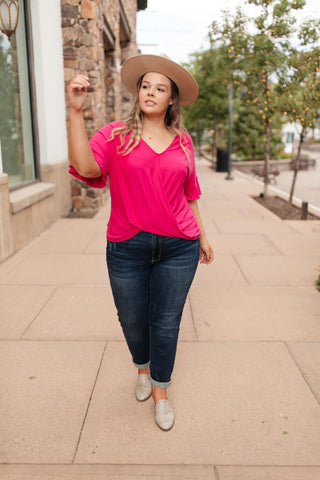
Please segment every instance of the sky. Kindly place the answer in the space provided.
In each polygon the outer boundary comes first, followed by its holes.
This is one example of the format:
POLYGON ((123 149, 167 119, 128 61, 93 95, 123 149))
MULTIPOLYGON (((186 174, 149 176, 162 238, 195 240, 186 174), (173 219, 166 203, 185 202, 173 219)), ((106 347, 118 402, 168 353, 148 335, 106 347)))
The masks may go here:
MULTIPOLYGON (((176 62, 188 62, 188 57, 192 52, 200 51, 209 47, 207 36, 209 26, 214 20, 219 21, 222 17, 222 11, 226 9, 234 12, 238 6, 243 6, 246 14, 254 16, 258 10, 256 6, 250 5, 245 6, 245 0, 148 0, 148 8, 137 13, 137 43, 142 53, 155 54, 165 53, 176 62)), ((308 17, 320 18, 320 0, 307 0, 304 9, 298 12, 298 20, 308 17)))

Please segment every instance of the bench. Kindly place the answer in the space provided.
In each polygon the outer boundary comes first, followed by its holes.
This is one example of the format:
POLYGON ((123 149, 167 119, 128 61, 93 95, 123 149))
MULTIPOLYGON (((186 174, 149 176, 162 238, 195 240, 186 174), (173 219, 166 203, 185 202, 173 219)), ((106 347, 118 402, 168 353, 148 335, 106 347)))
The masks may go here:
MULTIPOLYGON (((302 155, 300 158, 300 165, 299 169, 302 170, 308 170, 309 167, 315 168, 316 166, 316 160, 314 159, 309 158, 308 155, 302 155)), ((294 170, 295 166, 295 163, 297 159, 297 156, 296 156, 294 157, 293 157, 291 162, 290 165, 290 169, 293 170, 294 170)))
MULTIPOLYGON (((280 173, 277 167, 271 167, 270 169, 269 167, 268 178, 268 183, 276 185, 276 178, 279 174, 280 173)), ((265 170, 264 166, 262 167, 253 167, 251 171, 254 177, 255 177, 260 180, 264 180, 265 176, 265 170)))

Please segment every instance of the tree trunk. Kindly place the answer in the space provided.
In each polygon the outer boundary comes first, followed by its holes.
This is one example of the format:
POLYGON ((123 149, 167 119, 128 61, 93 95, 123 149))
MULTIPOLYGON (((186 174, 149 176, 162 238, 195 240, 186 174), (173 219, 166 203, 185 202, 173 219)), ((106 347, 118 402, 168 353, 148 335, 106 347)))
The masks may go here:
POLYGON ((297 155, 294 161, 294 171, 293 176, 290 193, 289 201, 292 205, 293 201, 293 198, 295 187, 296 182, 297 174, 300 168, 300 164, 302 145, 304 140, 305 132, 305 128, 303 127, 301 132, 300 135, 300 139, 297 152, 297 155))
POLYGON ((270 119, 266 117, 264 122, 265 130, 264 154, 264 197, 267 197, 269 193, 269 173, 270 151, 270 119))

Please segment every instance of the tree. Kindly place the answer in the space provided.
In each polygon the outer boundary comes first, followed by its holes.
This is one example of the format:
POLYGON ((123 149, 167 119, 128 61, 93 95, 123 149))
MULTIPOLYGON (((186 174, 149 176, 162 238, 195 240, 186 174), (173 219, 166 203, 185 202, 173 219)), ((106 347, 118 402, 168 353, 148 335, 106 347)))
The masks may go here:
POLYGON ((296 156, 294 160, 294 167, 293 178, 290 193, 290 201, 292 204, 297 175, 300 167, 301 151, 304 140, 308 130, 315 128, 319 113, 320 87, 320 49, 319 45, 320 35, 320 24, 319 20, 308 20, 302 24, 298 37, 300 41, 300 45, 291 49, 288 61, 279 79, 279 85, 278 89, 282 95, 282 111, 285 116, 298 127, 299 135, 299 142, 296 156))
POLYGON ((227 81, 226 76, 227 65, 226 62, 226 57, 221 49, 217 48, 213 48, 202 52, 191 55, 188 69, 194 74, 199 86, 199 96, 195 104, 188 107, 185 111, 185 122, 188 130, 198 132, 198 137, 204 129, 213 130, 213 148, 219 147, 220 143, 224 136, 227 125, 228 103, 228 92, 226 88, 227 81))
POLYGON ((279 108, 279 94, 274 87, 280 67, 286 60, 289 47, 289 41, 294 31, 294 25, 295 21, 290 11, 300 9, 305 5, 305 0, 248 0, 249 4, 256 5, 260 10, 259 15, 252 19, 247 19, 239 8, 233 18, 229 12, 225 12, 223 23, 219 26, 215 21, 212 25, 210 34, 211 42, 219 42, 226 48, 229 55, 229 60, 233 67, 233 79, 235 86, 247 92, 247 101, 257 106, 260 116, 260 120, 264 129, 264 195, 268 194, 269 167, 270 157, 270 128, 273 117, 279 108))
MULTIPOLYGON (((235 100, 233 127, 233 150, 236 156, 241 159, 260 160, 264 160, 264 126, 261 120, 261 115, 257 106, 251 102, 247 103, 245 93, 239 96, 235 100)), ((280 114, 273 116, 270 126, 270 157, 273 158, 277 157, 283 149, 281 130, 282 119, 280 114)))

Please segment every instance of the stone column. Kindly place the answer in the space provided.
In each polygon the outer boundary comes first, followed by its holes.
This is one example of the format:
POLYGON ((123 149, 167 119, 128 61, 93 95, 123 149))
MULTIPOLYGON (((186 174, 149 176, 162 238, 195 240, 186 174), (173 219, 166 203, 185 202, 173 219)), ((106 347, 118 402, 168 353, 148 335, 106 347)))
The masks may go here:
POLYGON ((0 262, 9 256, 13 253, 13 238, 11 221, 10 198, 9 194, 8 175, 0 172, 0 262))

